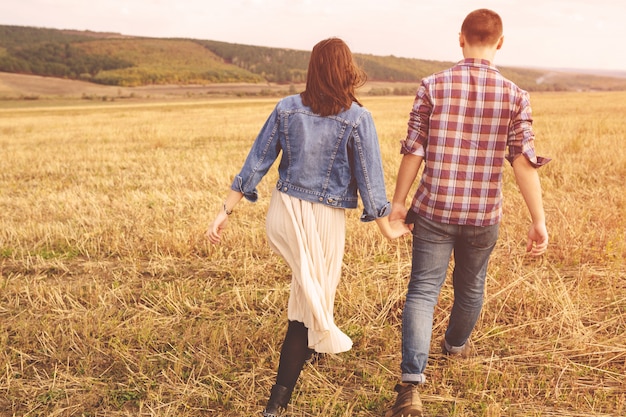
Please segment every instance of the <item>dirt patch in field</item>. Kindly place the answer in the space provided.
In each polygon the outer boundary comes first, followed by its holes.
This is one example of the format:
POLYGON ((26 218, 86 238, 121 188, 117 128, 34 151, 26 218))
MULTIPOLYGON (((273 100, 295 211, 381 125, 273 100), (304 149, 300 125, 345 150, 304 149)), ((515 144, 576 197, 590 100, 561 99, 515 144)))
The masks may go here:
POLYGON ((8 73, 4 73, 0 72, 0 97, 14 98, 44 96, 79 96, 83 94, 100 94, 105 95, 118 94, 119 90, 124 90, 117 87, 103 86, 86 82, 56 78, 8 73))
MULTIPOLYGON (((136 87, 128 87, 108 86, 75 80, 0 72, 0 100, 12 100, 16 99, 33 100, 51 98, 74 98, 111 100, 128 98, 147 99, 194 97, 249 96, 280 97, 304 91, 305 84, 284 85, 267 83, 260 84, 242 83, 226 83, 199 85, 155 85, 136 87)), ((417 87, 417 83, 399 83, 371 81, 359 89, 359 93, 371 95, 413 95, 417 87)))
POLYGON ((92 97, 113 98, 120 97, 155 98, 171 96, 231 95, 284 95, 291 92, 300 92, 304 85, 246 84, 248 83, 228 84, 186 85, 157 85, 137 87, 128 87, 106 86, 87 82, 50 77, 9 73, 0 72, 0 99, 28 99, 51 98, 85 98, 92 97))

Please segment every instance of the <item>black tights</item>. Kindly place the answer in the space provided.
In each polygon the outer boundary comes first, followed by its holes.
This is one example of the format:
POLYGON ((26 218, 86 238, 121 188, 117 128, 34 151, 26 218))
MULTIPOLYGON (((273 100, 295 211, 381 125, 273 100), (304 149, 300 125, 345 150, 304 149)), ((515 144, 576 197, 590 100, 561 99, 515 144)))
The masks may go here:
POLYGON ((304 364, 311 356, 314 351, 308 348, 308 330, 302 322, 294 321, 289 321, 287 332, 282 346, 276 383, 287 388, 292 391, 303 368, 304 364))

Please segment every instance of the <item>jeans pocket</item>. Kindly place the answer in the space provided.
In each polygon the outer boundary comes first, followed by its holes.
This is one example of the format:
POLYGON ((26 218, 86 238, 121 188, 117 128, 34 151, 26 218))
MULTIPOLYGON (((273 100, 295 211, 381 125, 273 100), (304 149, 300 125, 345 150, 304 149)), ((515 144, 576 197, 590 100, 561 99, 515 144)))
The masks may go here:
POLYGON ((485 249, 493 247, 496 243, 498 238, 499 232, 499 224, 487 226, 471 226, 471 233, 468 234, 467 242, 472 246, 476 248, 481 248, 485 249))

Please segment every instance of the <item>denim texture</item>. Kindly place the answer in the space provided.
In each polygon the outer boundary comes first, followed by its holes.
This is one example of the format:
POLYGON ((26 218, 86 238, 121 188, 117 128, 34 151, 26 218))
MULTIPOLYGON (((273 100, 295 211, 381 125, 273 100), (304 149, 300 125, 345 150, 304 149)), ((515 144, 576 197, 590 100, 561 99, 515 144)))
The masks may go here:
POLYGON ((442 286, 445 281, 451 255, 454 254, 454 267, 452 275, 454 291, 454 301, 445 335, 447 342, 453 346, 464 346, 476 324, 482 308, 486 274, 489 259, 498 238, 499 224, 487 226, 460 225, 439 223, 417 216, 413 231, 413 248, 412 269, 403 313, 402 332, 402 382, 425 382, 424 372, 427 364, 431 341, 434 308, 437 303, 442 286))
POLYGON ((303 105, 299 95, 293 95, 280 100, 260 131, 239 174, 234 179, 231 188, 244 194, 245 199, 255 202, 258 198, 257 185, 282 152, 278 169, 279 177, 276 187, 282 192, 306 201, 324 204, 338 208, 356 208, 359 195, 363 204, 362 221, 371 221, 389 214, 390 206, 386 193, 381 156, 377 134, 372 117, 368 110, 355 103, 348 109, 337 115, 324 117, 314 114, 311 109, 303 105))

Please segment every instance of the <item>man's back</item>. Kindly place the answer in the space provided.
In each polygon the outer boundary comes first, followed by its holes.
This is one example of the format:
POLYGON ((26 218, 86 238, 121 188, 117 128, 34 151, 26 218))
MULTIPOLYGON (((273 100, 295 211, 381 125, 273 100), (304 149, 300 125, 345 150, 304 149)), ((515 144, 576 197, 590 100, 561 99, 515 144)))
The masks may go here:
POLYGON ((483 226, 494 224, 500 221, 502 209, 501 188, 502 172, 508 146, 514 146, 517 139, 521 142, 532 140, 532 119, 530 105, 527 93, 505 78, 486 60, 466 59, 451 68, 428 77, 423 80, 414 104, 409 131, 405 147, 413 148, 420 143, 425 147, 425 166, 422 178, 413 202, 413 211, 437 222, 483 226))

